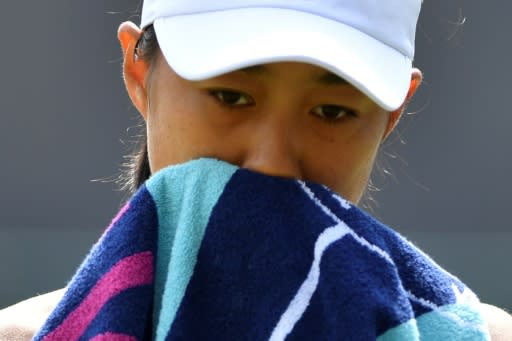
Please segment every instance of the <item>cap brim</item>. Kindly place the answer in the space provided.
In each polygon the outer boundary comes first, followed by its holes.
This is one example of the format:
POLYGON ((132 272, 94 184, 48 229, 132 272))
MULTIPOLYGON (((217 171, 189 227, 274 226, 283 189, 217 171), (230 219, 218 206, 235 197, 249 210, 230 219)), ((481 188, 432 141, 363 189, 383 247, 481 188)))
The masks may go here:
POLYGON ((266 8, 246 8, 160 18, 155 20, 154 25, 160 47, 168 63, 177 74, 188 80, 203 80, 249 66, 282 61, 293 61, 309 63, 322 67, 342 77, 369 97, 385 110, 392 111, 400 107, 404 101, 410 85, 412 61, 400 52, 364 33, 350 26, 319 16, 288 9, 266 8))

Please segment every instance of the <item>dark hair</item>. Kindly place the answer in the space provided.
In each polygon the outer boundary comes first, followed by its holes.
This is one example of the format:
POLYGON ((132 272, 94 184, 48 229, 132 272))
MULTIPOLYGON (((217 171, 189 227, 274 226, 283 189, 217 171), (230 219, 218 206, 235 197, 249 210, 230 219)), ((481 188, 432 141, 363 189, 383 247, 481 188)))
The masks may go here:
MULTIPOLYGON (((140 140, 132 153, 126 157, 127 162, 122 165, 124 169, 119 178, 119 182, 121 189, 126 191, 131 195, 150 177, 151 173, 148 156, 147 135, 145 127, 139 136, 140 140)), ((145 28, 136 46, 135 52, 138 58, 150 65, 154 65, 159 49, 158 43, 153 25, 151 25, 145 28)))

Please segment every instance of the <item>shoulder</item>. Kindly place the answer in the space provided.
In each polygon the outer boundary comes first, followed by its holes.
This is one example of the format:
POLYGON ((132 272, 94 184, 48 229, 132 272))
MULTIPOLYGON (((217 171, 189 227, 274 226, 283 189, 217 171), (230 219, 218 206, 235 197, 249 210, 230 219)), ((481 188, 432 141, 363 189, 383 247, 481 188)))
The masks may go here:
POLYGON ((487 304, 481 304, 481 311, 485 320, 486 320, 491 336, 491 341, 508 341, 512 340, 512 316, 503 310, 494 306, 487 304))
POLYGON ((33 336, 43 324, 64 293, 64 289, 60 289, 49 293, 33 297, 4 309, 0 310, 0 341, 19 341, 30 340, 33 336))

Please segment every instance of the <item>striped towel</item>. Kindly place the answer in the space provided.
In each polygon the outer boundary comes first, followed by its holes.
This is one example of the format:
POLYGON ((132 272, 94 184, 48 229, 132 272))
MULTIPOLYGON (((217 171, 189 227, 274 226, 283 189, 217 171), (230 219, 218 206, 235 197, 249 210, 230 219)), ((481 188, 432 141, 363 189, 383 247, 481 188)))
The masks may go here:
POLYGON ((147 340, 457 340, 490 340, 489 335, 478 309, 478 299, 463 283, 437 265, 426 255, 398 234, 323 186, 312 183, 263 175, 212 159, 200 159, 164 169, 153 175, 125 205, 93 248, 68 285, 66 293, 34 340, 111 340, 124 341, 147 340))

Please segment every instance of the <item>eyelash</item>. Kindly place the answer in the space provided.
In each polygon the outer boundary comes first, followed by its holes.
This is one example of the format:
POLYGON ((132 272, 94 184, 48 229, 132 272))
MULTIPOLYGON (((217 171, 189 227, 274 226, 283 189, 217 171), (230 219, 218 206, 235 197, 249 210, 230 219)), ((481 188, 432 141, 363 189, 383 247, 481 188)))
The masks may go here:
POLYGON ((208 91, 209 95, 213 97, 220 104, 229 108, 238 108, 243 107, 250 106, 254 104, 254 100, 248 95, 238 91, 226 89, 214 89, 208 91), (245 98, 245 102, 240 104, 227 102, 223 95, 233 95, 241 97, 236 101, 237 103, 241 98, 245 98))
POLYGON ((358 117, 357 113, 353 110, 349 108, 339 105, 335 105, 327 104, 325 105, 321 105, 316 107, 311 110, 311 114, 312 114, 318 117, 328 124, 334 124, 340 122, 342 118, 347 117, 358 117), (333 117, 335 118, 325 116, 325 114, 321 114, 317 112, 314 111, 319 108, 328 108, 332 109, 334 108, 341 113, 341 116, 333 117))
MULTIPOLYGON (((253 105, 254 101, 251 96, 235 90, 225 89, 213 89, 208 91, 209 95, 222 105, 228 108, 234 109, 235 108, 241 108, 253 105), (224 95, 234 95, 239 97, 235 103, 229 103, 226 99, 224 95), (241 99, 245 99, 243 103, 237 104, 241 99)), ((311 114, 316 116, 321 119, 325 122, 329 124, 334 124, 340 121, 344 117, 358 117, 357 113, 353 110, 349 108, 339 105, 329 104, 325 104, 316 107, 311 110, 311 114), (327 108, 332 109, 334 108, 340 112, 343 111, 342 115, 332 118, 328 117, 320 113, 314 111, 320 108, 327 108)))

